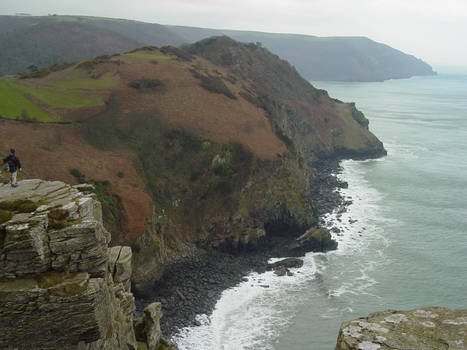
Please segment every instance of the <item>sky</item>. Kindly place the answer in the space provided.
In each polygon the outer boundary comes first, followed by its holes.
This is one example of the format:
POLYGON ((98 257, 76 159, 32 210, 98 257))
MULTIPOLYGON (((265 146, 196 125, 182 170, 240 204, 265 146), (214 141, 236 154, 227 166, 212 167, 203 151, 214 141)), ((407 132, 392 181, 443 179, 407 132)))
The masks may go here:
POLYGON ((366 36, 373 40, 381 42, 422 59, 433 66, 467 66, 467 45, 463 44, 467 37, 467 0, 461 0, 131 0, 82 0, 78 1, 64 0, 0 0, 0 14, 29 13, 33 15, 59 14, 64 15, 84 15, 131 19, 154 23, 193 26, 208 28, 247 30, 281 33, 292 33, 322 36, 366 36))

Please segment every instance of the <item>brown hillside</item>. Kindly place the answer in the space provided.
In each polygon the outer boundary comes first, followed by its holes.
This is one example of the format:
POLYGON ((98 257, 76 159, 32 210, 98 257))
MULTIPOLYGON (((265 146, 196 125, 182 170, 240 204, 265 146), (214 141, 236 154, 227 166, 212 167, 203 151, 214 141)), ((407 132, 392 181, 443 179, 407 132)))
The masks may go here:
POLYGON ((144 230, 146 221, 151 214, 151 200, 145 191, 145 184, 135 167, 135 155, 128 151, 112 152, 101 151, 89 145, 78 135, 74 129, 67 126, 54 124, 35 124, 4 120, 0 120, 0 148, 4 154, 8 151, 10 147, 15 147, 23 166, 24 173, 20 174, 20 178, 39 178, 47 180, 59 180, 76 185, 79 181, 69 173, 71 169, 77 169, 84 174, 87 180, 109 181, 111 185, 110 191, 117 194, 121 197, 125 219, 120 225, 113 226, 113 244, 133 238, 144 230), (123 173, 123 177, 118 176, 119 171, 123 173))
MULTIPOLYGON (((20 83, 27 86, 50 87, 60 81, 81 78, 84 73, 88 77, 99 78, 103 76, 119 77, 118 85, 105 89, 88 89, 93 96, 98 96, 107 101, 111 93, 117 94, 121 103, 120 117, 125 119, 128 113, 143 112, 167 123, 173 127, 181 128, 200 137, 222 143, 237 142, 262 159, 274 159, 277 155, 285 152, 286 148, 273 132, 264 110, 239 97, 238 93, 243 90, 244 83, 236 82, 218 67, 205 60, 195 57, 187 62, 169 52, 165 53, 155 48, 147 48, 124 54, 92 60, 48 75, 42 78, 22 79, 20 83), (221 93, 214 93, 203 88, 200 83, 200 79, 195 77, 198 74, 204 77, 213 77, 223 82, 226 86, 238 98, 232 99, 221 93), (131 87, 144 79, 148 82, 158 82, 159 86, 155 88, 131 87)), ((40 101, 36 101, 42 108, 55 111, 67 120, 84 121, 103 110, 104 105, 94 107, 61 109, 45 105, 40 101)))
POLYGON ((373 157, 385 154, 382 143, 367 129, 368 122, 361 112, 357 111, 353 104, 346 104, 329 97, 326 91, 316 89, 300 76, 294 68, 287 62, 280 59, 259 45, 253 44, 242 44, 224 36, 211 38, 203 40, 190 46, 190 52, 201 56, 222 67, 231 73, 251 82, 252 89, 250 98, 256 100, 268 113, 274 124, 288 136, 305 158, 310 159, 333 157, 373 157))
POLYGON ((161 57, 160 51, 156 50, 147 53, 148 59, 152 58, 159 63, 140 62, 123 64, 118 67, 118 71, 122 80, 122 84, 118 91, 123 100, 124 111, 145 111, 158 110, 165 122, 174 127, 182 128, 200 137, 223 143, 233 142, 241 144, 248 150, 263 159, 272 159, 286 151, 285 146, 274 134, 263 110, 240 98, 232 99, 222 94, 213 93, 201 87, 199 81, 190 70, 193 70, 203 75, 210 75, 222 79, 226 86, 236 95, 242 89, 240 84, 235 84, 226 80, 227 74, 220 71, 211 63, 196 58, 188 62, 178 61, 174 58, 157 59, 161 57), (127 86, 132 82, 139 79, 160 80, 163 86, 159 91, 141 91, 127 86))
MULTIPOLYGON (((162 123, 170 128, 181 129, 197 137, 223 144, 237 143, 260 159, 272 160, 287 151, 285 145, 274 133, 264 110, 239 97, 232 99, 221 93, 214 93, 202 87, 198 75, 217 77, 237 96, 244 83, 236 82, 218 67, 203 59, 194 57, 190 60, 183 60, 175 54, 152 48, 146 48, 121 55, 101 57, 49 73, 42 77, 21 79, 16 83, 31 89, 53 89, 59 93, 70 91, 78 92, 84 96, 98 96, 102 103, 93 107, 62 108, 29 94, 28 98, 46 111, 61 116, 62 121, 78 122, 77 126, 54 124, 33 124, 3 120, 0 135, 2 139, 0 146, 6 152, 13 141, 24 164, 28 176, 77 183, 77 179, 69 173, 71 169, 77 169, 89 180, 110 182, 109 192, 118 195, 122 202, 124 217, 119 224, 112 227, 115 241, 130 241, 144 231, 151 216, 151 202, 146 183, 151 175, 136 169, 140 163, 138 152, 125 143, 107 142, 106 135, 113 126, 120 123, 122 129, 134 131, 142 115, 151 122, 146 131, 162 123), (111 126, 99 123, 101 113, 105 114, 107 110, 111 111, 111 126), (138 87, 136 83, 142 81, 160 82, 160 86, 155 88, 138 87), (119 172, 125 173, 123 177, 117 176, 119 172), (111 79, 110 83, 99 83, 111 79), (113 101, 118 101, 116 109, 113 101)), ((134 136, 143 139, 141 131, 134 136)), ((115 140, 115 135, 108 137, 115 140)))

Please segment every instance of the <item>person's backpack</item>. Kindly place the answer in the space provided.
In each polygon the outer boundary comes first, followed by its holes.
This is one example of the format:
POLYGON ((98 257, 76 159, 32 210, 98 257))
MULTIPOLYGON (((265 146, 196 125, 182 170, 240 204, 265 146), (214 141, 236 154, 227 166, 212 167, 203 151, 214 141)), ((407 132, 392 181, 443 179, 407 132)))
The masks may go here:
POLYGON ((8 171, 13 172, 16 170, 17 166, 17 161, 16 156, 12 155, 11 155, 9 156, 8 156, 6 164, 7 164, 8 168, 7 172, 8 171))

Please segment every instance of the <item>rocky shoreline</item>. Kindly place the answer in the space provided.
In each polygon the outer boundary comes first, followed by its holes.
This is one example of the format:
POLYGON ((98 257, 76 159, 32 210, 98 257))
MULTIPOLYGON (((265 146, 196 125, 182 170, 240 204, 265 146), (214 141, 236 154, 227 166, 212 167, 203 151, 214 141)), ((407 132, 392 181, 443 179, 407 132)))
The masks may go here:
MULTIPOLYGON (((274 236, 265 241, 258 250, 229 253, 216 251, 204 252, 196 257, 169 266, 161 279, 154 289, 154 294, 149 298, 137 298, 136 303, 138 313, 148 304, 154 301, 161 301, 164 317, 161 320, 161 328, 164 334, 169 338, 183 327, 199 325, 196 316, 200 314, 211 314, 223 291, 236 285, 246 279, 246 275, 252 271, 265 272, 268 259, 275 257, 285 257, 293 255, 286 249, 297 237, 280 237, 274 236)), ((338 173, 341 169, 337 160, 333 160, 314 165, 318 169, 319 177, 314 180, 310 192, 311 197, 316 199, 316 210, 320 216, 330 212, 339 207, 347 204, 336 189, 346 187, 346 183, 339 180, 334 174, 338 173)))

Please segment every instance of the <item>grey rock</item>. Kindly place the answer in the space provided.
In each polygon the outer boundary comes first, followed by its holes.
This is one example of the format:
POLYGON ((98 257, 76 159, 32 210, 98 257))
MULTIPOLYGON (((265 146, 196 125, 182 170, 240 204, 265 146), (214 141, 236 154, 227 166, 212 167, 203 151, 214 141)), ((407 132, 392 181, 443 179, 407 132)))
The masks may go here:
POLYGON ((0 184, 0 202, 27 199, 37 203, 37 208, 29 213, 14 213, 11 219, 0 225, 0 344, 0 348, 41 349, 126 350, 142 348, 157 349, 161 344, 168 349, 177 348, 162 338, 159 323, 161 315, 160 306, 152 305, 145 310, 145 317, 142 321, 146 333, 144 341, 137 342, 134 325, 135 300, 130 290, 132 252, 130 247, 108 247, 111 235, 103 228, 101 205, 95 198, 90 186, 70 186, 58 181, 24 180, 17 189, 0 184), (60 221, 54 216, 60 213, 60 221))
POLYGON ((415 350, 429 350, 450 349, 459 350, 467 348, 467 310, 452 310, 441 307, 427 307, 408 311, 398 311, 390 310, 373 313, 366 317, 343 323, 340 330, 335 350, 370 350, 374 349, 387 350, 404 350, 408 349, 415 350))
POLYGON ((289 272, 291 272, 288 269, 283 266, 281 266, 277 268, 274 272, 277 276, 284 276, 289 272))

